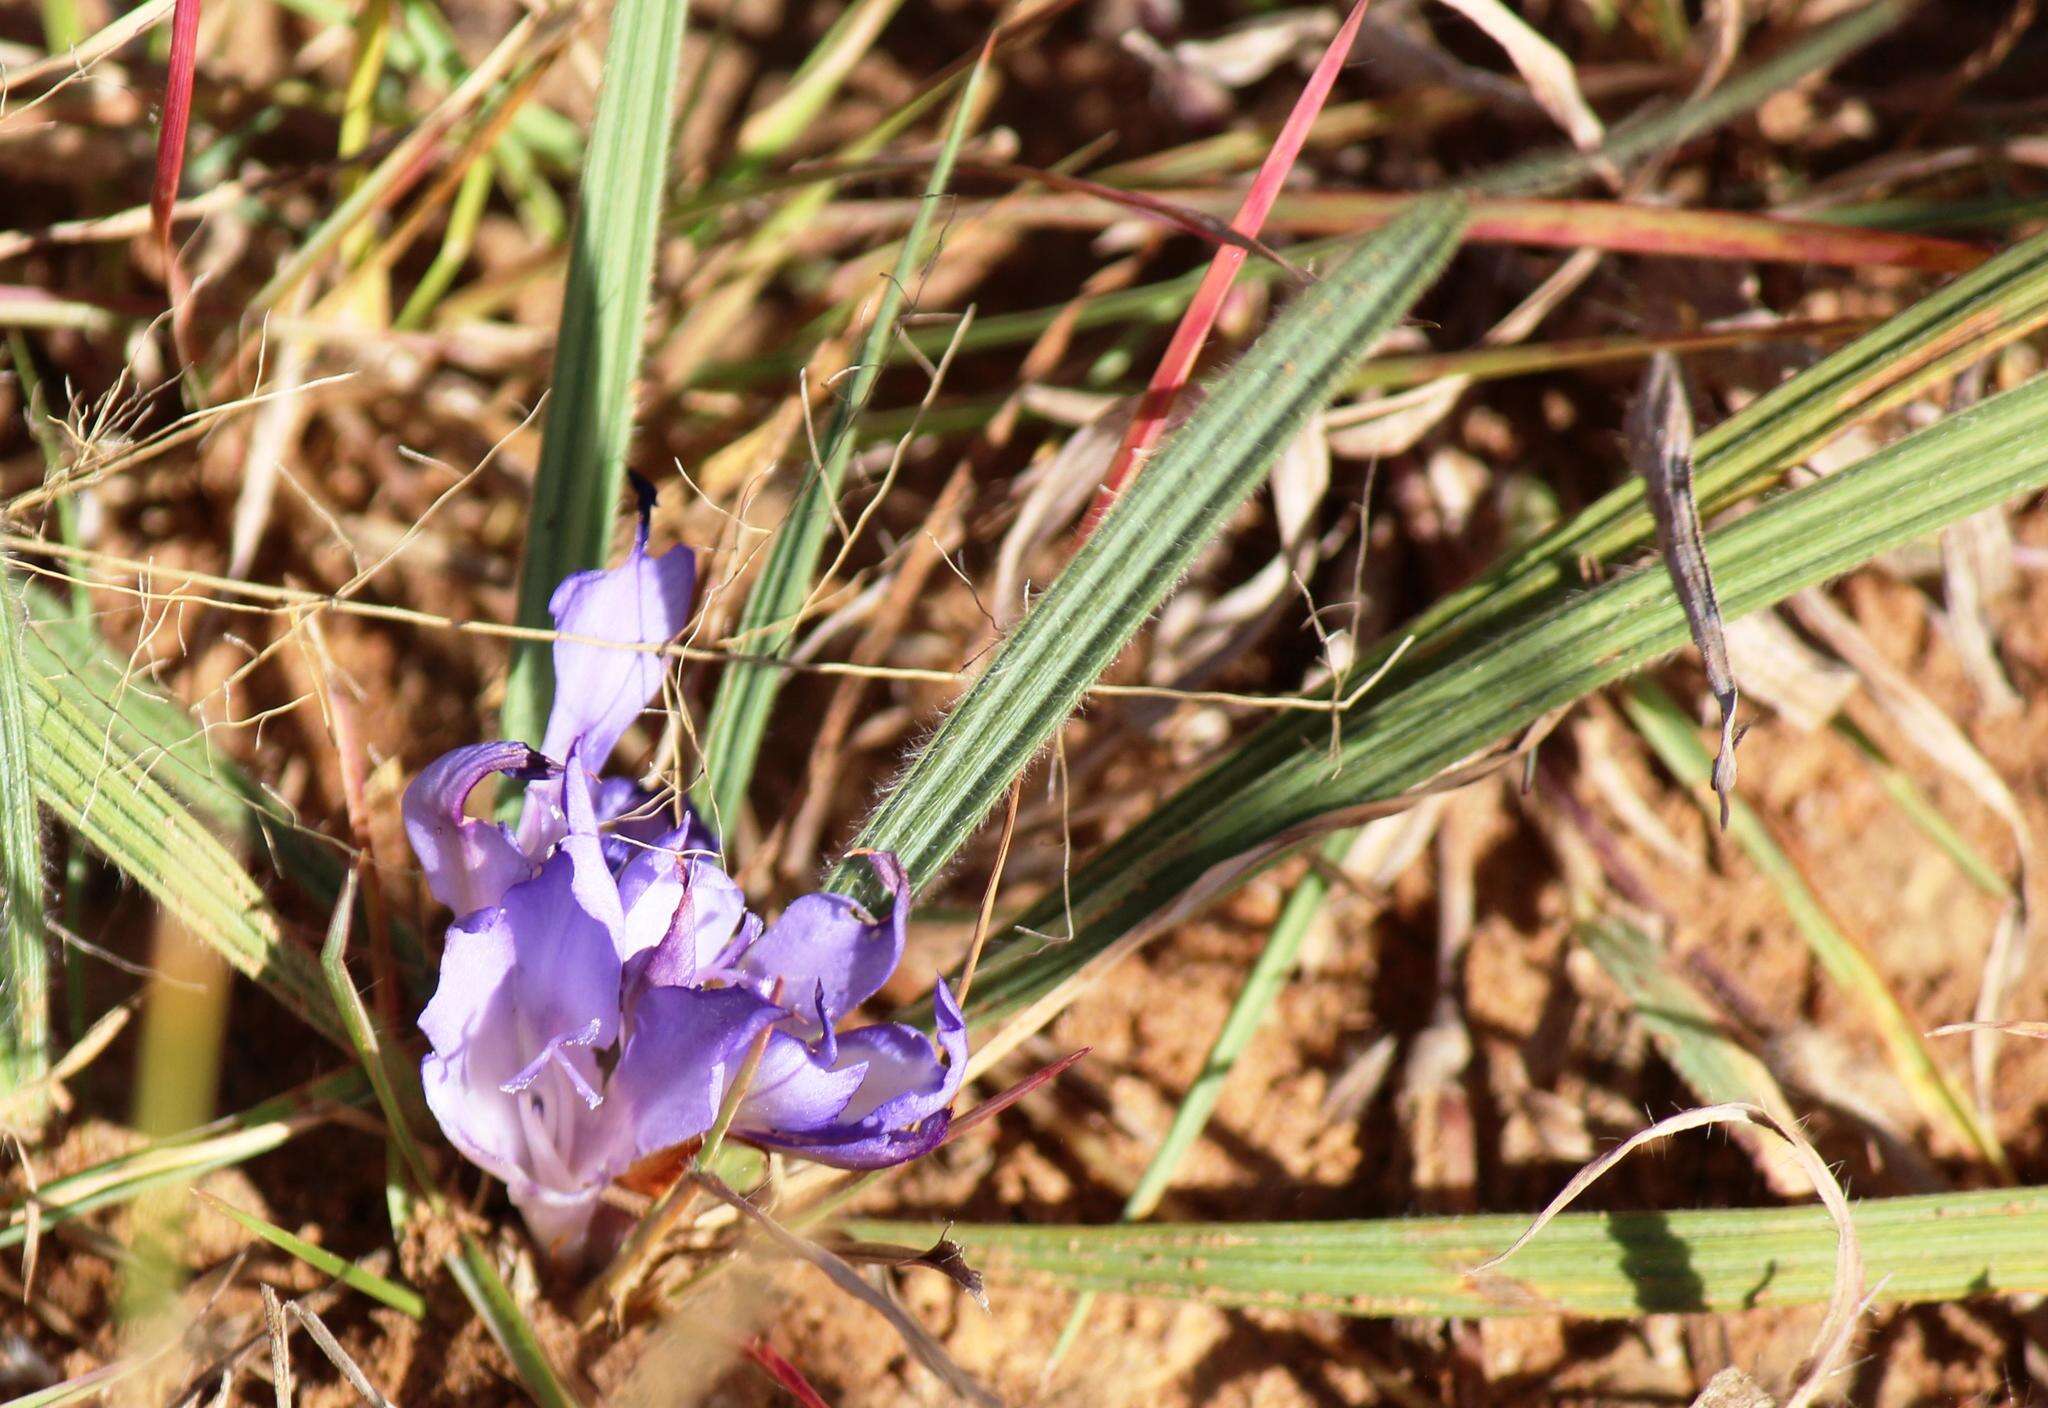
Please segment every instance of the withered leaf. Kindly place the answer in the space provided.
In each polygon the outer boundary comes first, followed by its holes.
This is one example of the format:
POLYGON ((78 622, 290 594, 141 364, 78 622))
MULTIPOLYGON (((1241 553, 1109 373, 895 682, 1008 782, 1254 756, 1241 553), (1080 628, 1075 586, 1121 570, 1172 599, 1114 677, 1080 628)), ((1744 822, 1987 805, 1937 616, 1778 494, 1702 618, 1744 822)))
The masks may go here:
POLYGON ((1721 710, 1721 738, 1711 779, 1720 802, 1720 823, 1725 831, 1736 777, 1736 715, 1739 696, 1728 655, 1723 624, 1708 562, 1693 484, 1694 421, 1689 392, 1679 363, 1669 352, 1655 353, 1624 425, 1631 466, 1644 478, 1647 496, 1656 524, 1659 548, 1686 615, 1691 635, 1703 659, 1710 688, 1721 710))

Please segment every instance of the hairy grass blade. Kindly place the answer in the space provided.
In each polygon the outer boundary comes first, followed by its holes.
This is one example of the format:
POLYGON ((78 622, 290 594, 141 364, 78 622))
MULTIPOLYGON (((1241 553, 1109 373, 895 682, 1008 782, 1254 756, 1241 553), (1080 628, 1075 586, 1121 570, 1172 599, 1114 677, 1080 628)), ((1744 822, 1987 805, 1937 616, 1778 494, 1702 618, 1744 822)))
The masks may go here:
MULTIPOLYGON (((1456 246, 1465 211, 1454 198, 1422 204, 1363 244, 1345 263, 1295 301, 1162 449, 962 698, 861 833, 857 846, 895 852, 919 886, 938 872, 1160 603, 1200 548, 1261 480, 1275 457, 1325 401, 1336 383, 1431 285, 1456 246)), ((856 879, 850 867, 833 877, 841 885, 856 879)))
MULTIPOLYGON (((113 652, 93 621, 50 593, 32 585, 26 591, 31 630, 26 644, 31 670, 64 696, 102 741, 108 755, 130 757, 200 822, 239 846, 243 854, 269 856, 276 868, 318 901, 330 904, 339 892, 348 866, 342 844, 301 824, 282 803, 210 746, 205 730, 182 707, 135 678, 127 662, 113 652)), ((417 933, 394 917, 390 922, 401 974, 416 997, 424 999, 431 970, 417 933)))
MULTIPOLYGON (((1069 887, 1076 930, 1070 942, 1032 952, 1038 942, 1014 940, 986 965, 974 998, 979 1015, 1015 1009, 1048 993, 1207 877, 1215 889, 1234 882, 1316 825, 1343 821, 1345 810, 1384 804, 1570 702, 1649 663, 1689 639, 1684 614, 1661 567, 1624 574, 1590 591, 1565 589, 1550 596, 1548 610, 1491 634, 1464 629, 1433 649, 1418 641, 1371 694, 1343 711, 1339 744, 1332 749, 1328 720, 1301 713, 1268 726, 1074 873, 1069 887)), ((1708 537, 1728 619, 1776 602, 1967 514, 2048 481, 2048 383, 2038 380, 1921 432, 1826 480, 1780 496, 1708 537)), ((1025 929, 1057 930, 1068 910, 1058 893, 1021 917, 1025 929)))
MULTIPOLYGON (((931 221, 940 204, 969 121, 978 110, 989 55, 986 48, 961 91, 927 185, 926 198, 899 251, 894 270, 879 295, 855 368, 837 402, 819 455, 778 532, 749 594, 737 633, 752 655, 781 656, 792 641, 797 617, 812 591, 840 487, 856 446, 855 422, 871 395, 896 332, 907 291, 928 251, 931 221)), ((705 773, 695 793, 696 803, 718 830, 730 830, 743 806, 763 737, 784 676, 772 661, 757 664, 735 661, 722 674, 702 742, 705 773)))
POLYGON ((32 668, 26 672, 27 728, 37 741, 29 759, 37 793, 72 829, 150 893, 181 923, 313 1028, 345 1048, 346 1040, 317 964, 309 953, 289 941, 261 888, 223 842, 153 775, 150 756, 127 751, 106 729, 106 712, 90 692, 72 687, 75 676, 47 676, 32 668))

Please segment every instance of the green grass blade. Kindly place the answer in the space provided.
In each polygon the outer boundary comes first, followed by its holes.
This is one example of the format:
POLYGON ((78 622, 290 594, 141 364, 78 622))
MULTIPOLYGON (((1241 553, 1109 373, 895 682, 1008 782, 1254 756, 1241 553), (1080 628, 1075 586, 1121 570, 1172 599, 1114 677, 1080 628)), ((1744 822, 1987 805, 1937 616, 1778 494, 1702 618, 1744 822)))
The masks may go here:
MULTIPOLYGON (((2007 1163, 1994 1135, 1982 1123, 1971 1105, 1942 1073, 1921 1034, 1927 1024, 1916 1021, 1904 1009, 1862 945, 1838 926, 1817 893, 1748 803, 1737 797, 1729 799, 1728 834, 1777 890, 1796 927, 1823 968, 1861 1010, 1882 1038, 1896 1072, 1928 1120, 1942 1125, 1996 1169, 2004 1170, 2007 1163)), ((1668 694, 1644 680, 1621 696, 1622 708, 1667 769, 1691 792, 1709 777, 1713 763, 1690 722, 1668 694)))
MULTIPOLYGON (((979 1017, 1014 1009, 1048 992, 1206 875, 1335 812, 1388 801, 1584 695, 1633 672, 1689 640, 1682 611, 1660 566, 1650 563, 1591 590, 1565 588, 1550 595, 1548 609, 1492 634, 1467 629, 1433 650, 1418 642, 1369 695, 1342 714, 1339 746, 1332 751, 1328 718, 1296 712, 1262 729, 1072 875, 1070 889, 1076 931, 1070 941, 1047 949, 1011 940, 986 963, 974 997, 979 1017)), ((1778 497, 1708 537, 1725 615, 1730 620, 1834 576, 1965 515, 2048 483, 2048 382, 2035 381, 1918 433, 1834 476, 1778 497)), ((1066 905, 1057 893, 1019 920, 1028 929, 1061 928, 1066 905)))
POLYGON ((1916 8, 1917 0, 1877 0, 1816 29, 1811 34, 1730 79, 1702 98, 1616 125, 1599 151, 1588 153, 1567 149, 1519 161, 1486 174, 1473 183, 1474 189, 1492 194, 1534 194, 1558 189, 1586 179, 1603 163, 1622 166, 1666 150, 1755 109, 1770 95, 1829 68, 1893 30, 1916 8))
POLYGON ((577 1400, 564 1385, 526 1315, 520 1309, 485 1248, 469 1232, 462 1233, 460 1248, 448 1252, 443 1263, 513 1366, 525 1388, 540 1408, 577 1408, 577 1400))
MULTIPOLYGON (((1702 514, 1711 514, 1771 484, 1778 475, 1844 430, 1902 404, 2048 322, 2048 235, 2017 246, 1938 290, 1700 435, 1695 448, 1695 490, 1702 514)), ((1494 628, 1548 593, 1575 585, 1583 560, 1611 561, 1644 548, 1654 535, 1639 479, 1624 475, 1615 489, 1543 537, 1504 558, 1474 583, 1445 597, 1412 625, 1419 652, 1433 649, 1449 635, 1494 628)))
MULTIPOLYGON (((324 1122, 334 1105, 367 1103, 371 1093, 361 1071, 353 1068, 319 1079, 202 1128, 167 1137, 97 1165, 42 1184, 36 1196, 39 1222, 45 1230, 56 1222, 131 1201, 154 1188, 197 1180, 210 1172, 249 1161, 278 1148, 297 1135, 324 1122)), ((0 1250, 16 1246, 26 1238, 26 1210, 19 1201, 9 1200, 0 1230, 0 1250)))
MULTIPOLYGON (((1292 970, 1331 885, 1323 870, 1311 868, 1296 885, 1252 967, 1162 1139, 1123 1208, 1123 1221, 1140 1221, 1155 1212, 1184 1159, 1208 1123, 1232 1070, 1267 1016, 1292 970)), ((1094 1293, 1085 1291, 1078 1299, 1045 1370, 1049 1375, 1088 1318, 1094 1293)), ((1342 863, 1358 833, 1342 830, 1327 838, 1319 853, 1331 865, 1342 863)))
MULTIPOLYGON (((1296 884, 1242 986, 1156 1152, 1127 1201, 1123 1214, 1126 1220, 1143 1220, 1155 1211, 1190 1148, 1206 1126, 1232 1070, 1267 1017, 1294 967, 1329 891, 1331 882, 1323 869, 1311 868, 1296 884)), ((1321 859, 1332 866, 1342 863, 1358 833, 1343 829, 1327 838, 1320 849, 1321 859)))
MULTIPOLYGON (((66 697, 102 741, 108 755, 131 758, 199 821, 237 845, 244 854, 271 857, 277 868, 317 900, 331 904, 340 891, 347 869, 344 848, 332 839, 307 828, 236 765, 211 748, 204 729, 180 706, 135 678, 127 662, 114 653, 90 617, 81 618, 72 605, 31 584, 26 591, 31 628, 27 644, 30 668, 66 697)), ((424 1001, 433 972, 416 931, 394 917, 390 923, 402 977, 415 997, 424 1001)))
MULTIPOLYGON (((1907 309, 1701 435, 1696 450, 1696 492, 1708 513, 1754 491, 1846 428, 1921 393, 1927 387, 2048 322, 2048 237, 2039 237, 2008 251, 1907 309)), ((983 990, 990 1003, 1009 1007, 1043 991, 1171 899, 1175 882, 1191 882, 1207 865, 1236 853, 1198 840, 1224 813, 1234 793, 1319 741, 1303 736, 1296 720, 1281 718, 1258 730, 1228 758, 1160 806, 1151 817, 1072 878, 1082 937, 1068 950, 1028 961, 1009 997, 1001 963, 983 990)), ((1471 655, 1473 639, 1503 631, 1581 586, 1580 564, 1588 560, 1613 561, 1646 549, 1655 531, 1637 479, 1625 475, 1618 487, 1568 521, 1507 556, 1468 587, 1447 596, 1402 631, 1366 653, 1360 669, 1376 667, 1399 640, 1413 639, 1402 668, 1410 674, 1438 654, 1471 655)), ((1043 905, 1023 922, 1039 928, 1062 917, 1043 905)))
POLYGON ((1843 714, 1833 719, 1832 728, 1864 757, 1881 789, 1889 796, 1909 821, 1954 863, 1963 876, 1990 898, 2010 903, 2015 897, 2013 884, 1946 816, 1916 780, 1895 762, 1862 728, 1843 714))
POLYGON ((66 675, 47 676, 32 668, 26 672, 26 730, 36 741, 29 758, 36 794, 80 836, 145 889, 194 934, 316 1030, 345 1048, 346 1040, 314 958, 286 938, 278 917, 257 883, 223 842, 153 775, 150 757, 131 752, 109 735, 98 699, 66 675))
POLYGON ((30 764, 31 747, 26 685, 28 624, 20 592, 0 561, 0 1096, 38 1079, 47 1070, 49 1055, 49 1006, 43 882, 44 860, 30 764))
POLYGON ((1644 931, 1618 918, 1604 917, 1580 926, 1579 939, 1621 989, 1663 1056, 1703 1104, 1747 1103, 1761 1106, 1776 1116, 1790 1117, 1790 1108, 1777 1082, 1761 1060, 1737 1043, 1724 1027, 1720 1014, 1668 965, 1660 944, 1644 931))
MULTIPOLYGON (((1261 481, 1272 462, 1326 400, 1335 384, 1431 285, 1456 247, 1464 216, 1462 203, 1445 198, 1420 205, 1359 246, 1358 251, 1294 302, 1161 449, 959 702, 861 833, 857 847, 895 852, 917 886, 938 872, 1162 601, 1203 545, 1261 481)), ((849 866, 834 877, 842 885, 855 878, 849 866)))
POLYGON ((411 1110, 424 1109, 424 1098, 417 1084, 416 1067, 408 1060, 393 1062, 386 1058, 377 1027, 350 978, 345 961, 348 934, 355 903, 354 875, 352 871, 335 906, 321 960, 322 971, 350 1042, 371 1085, 393 1147, 420 1190, 431 1192, 437 1187, 413 1133, 411 1110), (409 1101, 401 1098, 397 1080, 404 1080, 409 1101))
POLYGON ((793 146, 809 130, 839 90, 856 64, 865 56, 901 6, 903 0, 855 0, 836 19, 773 102, 748 117, 737 136, 734 169, 725 174, 728 180, 752 173, 793 146))
MULTIPOLYGON (((901 245, 892 275, 882 289, 851 378, 836 405, 821 448, 821 460, 812 469, 780 527, 759 575, 749 592, 737 635, 750 655, 780 657, 793 641, 796 618, 813 588, 841 484, 856 447, 855 422, 870 397, 891 344, 908 289, 927 255, 931 227, 971 118, 978 110, 987 63, 985 53, 960 92, 917 217, 901 245)), ((759 663, 733 661, 722 675, 703 737, 704 774, 695 792, 696 804, 718 830, 729 830, 743 806, 770 715, 783 682, 783 673, 772 660, 759 663)))
POLYGON ((196 1188, 194 1192, 209 1208, 229 1218, 249 1232, 331 1278, 416 1320, 425 1319, 425 1299, 410 1287, 380 1275, 210 1194, 196 1188))
MULTIPOLYGON (((1558 1313, 1599 1319, 1824 1303, 1834 1287, 1836 1233, 1824 1209, 1811 1205, 1762 1210, 1562 1214, 1504 1270, 1476 1280, 1465 1273, 1508 1245, 1528 1226, 1528 1215, 1388 1219, 1379 1221, 1115 1226, 994 1226, 855 1220, 845 1230, 863 1240, 926 1246, 944 1231, 993 1282, 1018 1273, 1066 1287, 1225 1305, 1371 1316, 1494 1317, 1558 1313)), ((2048 1188, 1862 1200, 1852 1205, 1868 1278, 1880 1303, 1916 1303, 2048 1290, 2048 1188)))
MULTIPOLYGON (((610 544, 633 421, 632 387, 641 364, 655 244, 665 190, 680 50, 687 13, 687 0, 620 0, 612 14, 601 92, 582 175, 569 274, 558 329, 548 410, 520 580, 516 621, 522 626, 548 628, 548 601, 563 576, 600 565, 610 544)), ((551 650, 545 642, 526 641, 514 648, 503 713, 503 736, 539 744, 553 693, 551 650)))

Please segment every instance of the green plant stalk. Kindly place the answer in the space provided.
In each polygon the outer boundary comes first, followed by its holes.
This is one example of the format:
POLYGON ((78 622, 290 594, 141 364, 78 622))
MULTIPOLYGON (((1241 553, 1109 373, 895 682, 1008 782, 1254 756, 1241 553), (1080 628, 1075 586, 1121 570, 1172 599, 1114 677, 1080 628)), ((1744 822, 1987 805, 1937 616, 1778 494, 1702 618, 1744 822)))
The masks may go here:
MULTIPOLYGON (((2001 1174, 2010 1169, 1994 1134, 1982 1123, 1973 1107, 1943 1074, 1921 1035, 1923 1027, 1905 1011, 1861 944, 1840 929, 1815 891, 1754 810, 1738 796, 1728 800, 1728 833, 1779 893, 1795 925, 1821 966, 1857 1005, 1882 1038, 1899 1077, 1929 1120, 1943 1126, 2001 1174)), ((1647 740, 1665 767, 1694 795, 1711 774, 1712 760, 1677 704, 1655 684, 1643 679, 1622 695, 1621 703, 1637 731, 1647 740)))
POLYGON ((1963 876, 1986 895, 2003 903, 2015 899, 2014 888, 2005 875, 1953 825, 1916 781, 1852 720, 1840 713, 1831 721, 1834 729, 1865 757, 1878 783, 1911 823, 1951 859, 1963 876))
POLYGON ((425 1319, 425 1299, 413 1288, 380 1275, 223 1200, 196 1189, 195 1194, 209 1208, 225 1216, 249 1232, 327 1276, 415 1320, 425 1319))
MULTIPOLYGON (((1020 1273, 1064 1287, 1264 1309, 1327 1312, 1347 1315, 1485 1318, 1559 1314, 1595 1318, 1634 1318, 1644 1314, 1771 1309, 1825 1302, 1833 1286, 1836 1232, 1824 1210, 1811 1206, 1707 1211, 1563 1214, 1501 1270, 1476 1279, 1468 1271, 1504 1248, 1529 1225, 1527 1214, 1344 1222, 1101 1226, 987 1226, 856 1219, 844 1229, 859 1239, 926 1246, 943 1231, 992 1277, 1020 1273)), ((2048 1188, 1860 1200, 1852 1205, 1868 1280, 1880 1303, 1919 1303, 2048 1290, 2048 1188)))
MULTIPOLYGON (((1152 1216, 1186 1157, 1206 1126, 1238 1060, 1267 1017, 1298 960, 1303 945, 1328 894, 1330 883, 1323 870, 1312 867, 1297 883, 1253 965, 1161 1141, 1124 1206, 1120 1220, 1133 1223, 1152 1216)), ((1095 1294, 1085 1290, 1078 1298, 1056 1345, 1048 1357, 1047 1374, 1062 1360, 1088 1318, 1095 1294)), ((1358 834, 1350 829, 1334 832, 1319 849, 1322 860, 1334 866, 1343 862, 1358 834)))
POLYGON ((466 1231, 461 1234, 460 1247, 445 1254, 444 1265, 514 1367, 519 1378, 540 1408, 577 1408, 577 1400, 565 1386, 528 1320, 503 1280, 485 1247, 466 1231))
MULTIPOLYGON (((1562 583, 1543 609, 1490 632, 1466 628, 1440 644, 1423 634, 1370 693, 1341 714, 1338 746, 1332 750, 1330 720, 1315 713, 1290 714, 1268 725, 1078 869, 1069 882, 1075 931, 1063 945, 1006 939, 986 958, 973 1003, 978 1021, 1017 1010, 1064 982, 1219 866, 1240 881, 1274 847, 1346 809, 1384 804, 1560 708, 1687 643, 1683 613, 1660 567, 1650 563, 1591 589, 1562 583)), ((1760 609, 1962 517, 2048 482, 2048 386, 2037 380, 1914 435, 1821 482, 1779 496, 1708 538, 1726 620, 1760 609)), ((1045 933, 1063 928, 1065 896, 1056 892, 1023 914, 1018 925, 1045 933)))
MULTIPOLYGON (((572 235, 574 246, 557 337, 552 384, 519 587, 517 622, 547 629, 549 600, 558 582, 573 572, 601 565, 609 547, 633 424, 632 387, 641 364, 656 240, 665 188, 679 56, 687 12, 687 0, 620 0, 613 13, 602 86, 580 186, 580 203, 572 235)), ((554 691, 550 646, 529 640, 514 647, 501 728, 505 737, 539 744, 554 691)), ((506 789, 506 809, 516 806, 516 789, 506 789)))
POLYGON ((31 730, 24 677, 30 668, 25 643, 28 625, 22 596, 0 557, 0 966, 0 1082, 2 1096, 40 1078, 48 1070, 50 1047, 48 979, 43 882, 44 855, 31 769, 31 730))
MULTIPOLYGON (((1461 202, 1448 198, 1420 204, 1365 242, 1341 267, 1303 292, 1159 451, 953 709, 862 831, 855 848, 893 851, 917 887, 926 884, 946 863, 1156 608, 1205 543, 1263 479, 1273 461, 1327 399, 1336 383, 1432 284, 1457 244, 1465 213, 1461 202)), ((842 866, 827 883, 841 888, 857 882, 854 866, 842 866)))
POLYGON ((1780 1087, 1763 1062, 1743 1047, 1725 1030, 1720 1016, 1690 985, 1669 969, 1659 944, 1647 933, 1620 918, 1604 916, 1579 925, 1578 939, 1622 989, 1630 1006, 1669 1063, 1703 1104, 1738 1102, 1762 1106, 1776 1118, 1795 1118, 1780 1087))
MULTIPOLYGON (((927 185, 927 197, 901 247, 891 276, 882 288, 853 373, 835 407, 822 444, 820 462, 812 468, 775 537, 764 566, 748 594, 738 631, 750 654, 779 658, 794 638, 795 620, 815 583, 840 487, 856 446, 855 423, 873 391, 907 294, 928 251, 931 224, 973 114, 977 111, 987 66, 985 54, 962 87, 927 185)), ((732 662, 723 672, 703 737, 704 772, 695 792, 697 805, 719 830, 728 830, 740 815, 772 709, 785 677, 775 663, 732 662)))
POLYGON ((395 330, 406 331, 424 327, 435 306, 445 294, 469 256, 477 228, 487 204, 497 163, 488 153, 469 166, 455 195, 439 250, 393 322, 395 330))

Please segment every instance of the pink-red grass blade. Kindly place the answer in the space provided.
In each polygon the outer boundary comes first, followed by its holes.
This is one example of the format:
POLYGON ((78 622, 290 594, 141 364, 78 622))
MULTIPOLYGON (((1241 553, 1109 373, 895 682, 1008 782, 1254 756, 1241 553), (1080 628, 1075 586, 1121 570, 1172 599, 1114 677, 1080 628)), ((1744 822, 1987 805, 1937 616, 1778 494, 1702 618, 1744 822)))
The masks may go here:
MULTIPOLYGON (((1246 258, 1245 249, 1227 245, 1217 251, 1144 394, 1140 407, 1110 464, 1097 497, 1079 533, 1085 541, 1131 475, 1139 457, 1157 442, 1220 312, 1230 286, 1246 258)), ((1333 88, 1336 76, 1351 52, 1369 0, 1355 0, 1349 15, 1326 49, 1264 161, 1230 228, 1249 239, 1258 235, 1333 88)))
POLYGON ((950 1142, 973 1127, 993 1117, 1027 1095, 1055 1079, 1088 1055, 1092 1048, 1084 1046, 1026 1076, 1001 1092, 978 1105, 952 1122, 942 1142, 950 1142))
POLYGON ((754 1335, 741 1343, 742 1352, 775 1382, 806 1408, 830 1408, 828 1402, 808 1381, 796 1366, 774 1349, 761 1337, 754 1335))
POLYGON ((150 203, 152 230, 162 252, 173 315, 173 340, 180 343, 179 312, 185 301, 186 288, 172 236, 172 219, 182 177, 191 113, 201 0, 175 0, 166 81, 150 203))

